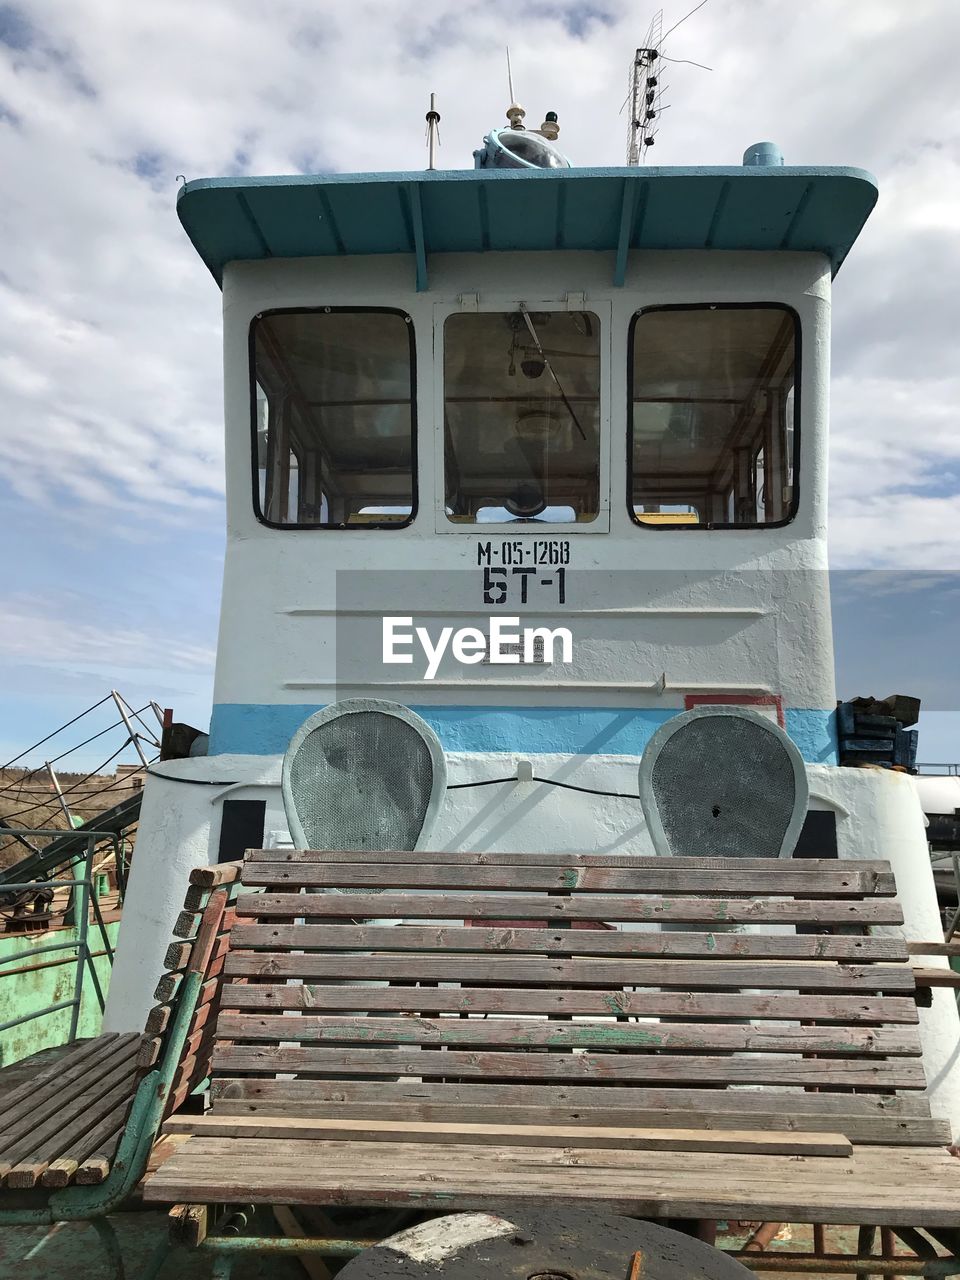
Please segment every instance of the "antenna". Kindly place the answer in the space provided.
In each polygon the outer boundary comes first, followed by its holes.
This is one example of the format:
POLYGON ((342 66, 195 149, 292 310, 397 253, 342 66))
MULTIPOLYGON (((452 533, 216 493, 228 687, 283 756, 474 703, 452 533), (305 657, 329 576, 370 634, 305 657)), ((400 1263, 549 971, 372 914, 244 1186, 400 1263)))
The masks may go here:
POLYGON ((522 122, 525 115, 524 109, 517 103, 514 92, 509 46, 506 46, 506 53, 508 84, 508 88, 510 99, 510 104, 506 112, 510 128, 523 131, 524 127, 522 122))
POLYGON ((659 62, 662 42, 662 10, 658 10, 651 21, 642 46, 637 48, 630 72, 628 95, 630 110, 628 122, 627 165, 636 166, 645 158, 647 150, 654 143, 661 106, 663 88, 659 62))
POLYGON ((430 106, 425 118, 427 123, 426 133, 428 152, 428 170, 436 170, 436 148, 440 143, 439 132, 440 113, 436 109, 436 93, 430 92, 430 106))

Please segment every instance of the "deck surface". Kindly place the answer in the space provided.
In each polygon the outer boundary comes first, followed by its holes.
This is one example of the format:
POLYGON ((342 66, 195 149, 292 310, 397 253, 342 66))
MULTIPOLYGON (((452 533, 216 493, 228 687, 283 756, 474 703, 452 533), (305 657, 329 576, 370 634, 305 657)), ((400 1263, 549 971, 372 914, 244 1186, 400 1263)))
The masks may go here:
POLYGON ((739 1218, 748 1207, 751 1215, 764 1220, 916 1226, 957 1226, 960 1221, 960 1161, 943 1150, 859 1146, 848 1159, 703 1153, 519 1147, 193 1137, 163 1165, 143 1189, 145 1200, 168 1203, 183 1201, 304 1204, 403 1205, 447 1210, 486 1209, 513 1199, 528 1204, 554 1205, 562 1200, 603 1205, 606 1211, 654 1217, 739 1218))

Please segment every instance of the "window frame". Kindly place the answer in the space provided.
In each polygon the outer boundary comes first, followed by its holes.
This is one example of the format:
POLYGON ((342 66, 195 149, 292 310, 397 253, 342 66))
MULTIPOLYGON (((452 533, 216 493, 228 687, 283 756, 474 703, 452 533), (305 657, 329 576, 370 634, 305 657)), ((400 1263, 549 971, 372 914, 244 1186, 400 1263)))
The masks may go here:
POLYGON ((547 298, 530 293, 521 298, 489 295, 474 305, 454 302, 436 303, 433 310, 434 376, 434 414, 437 425, 434 442, 435 486, 435 512, 434 531, 441 534, 468 535, 491 538, 584 536, 611 533, 612 487, 612 450, 611 369, 614 320, 612 302, 608 297, 587 295, 574 306, 563 296, 547 298), (451 520, 447 515, 444 476, 445 421, 445 343, 447 318, 464 314, 508 314, 520 310, 522 304, 532 312, 587 312, 597 317, 600 326, 599 367, 598 511, 595 519, 588 522, 462 522, 451 520))
POLYGON ((349 533, 366 530, 396 530, 409 528, 417 517, 419 505, 418 398, 415 322, 411 314, 401 307, 373 306, 314 305, 271 308, 256 312, 248 325, 248 366, 251 442, 251 489, 254 514, 259 524, 281 531, 302 530, 330 533, 349 533), (256 329, 260 321, 279 315, 308 315, 313 314, 382 314, 398 316, 407 324, 410 362, 411 508, 410 515, 401 521, 367 521, 358 524, 282 523, 267 519, 260 507, 257 423, 256 329))
POLYGON ((802 360, 802 324, 798 311, 791 304, 775 301, 713 302, 656 304, 638 309, 632 316, 628 330, 626 379, 627 409, 626 436, 626 496, 627 512, 633 526, 660 534, 670 533, 711 532, 721 530, 751 533, 786 527, 795 520, 799 511, 800 490, 801 394, 802 360), (734 310, 777 310, 792 316, 794 329, 793 438, 792 458, 793 466, 793 491, 788 514, 781 520, 748 524, 716 521, 681 524, 646 522, 635 513, 633 503, 634 473, 634 362, 636 326, 643 317, 652 313, 670 311, 729 311, 734 310))

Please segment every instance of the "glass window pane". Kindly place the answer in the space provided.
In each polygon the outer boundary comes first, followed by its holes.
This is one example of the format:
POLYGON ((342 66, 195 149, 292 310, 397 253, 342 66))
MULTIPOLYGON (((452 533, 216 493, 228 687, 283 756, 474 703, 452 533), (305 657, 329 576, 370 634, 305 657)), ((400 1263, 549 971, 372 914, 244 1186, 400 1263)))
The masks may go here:
POLYGON ((599 319, 589 312, 509 312, 449 316, 444 327, 444 396, 445 498, 447 518, 458 523, 570 523, 595 521, 599 507, 599 396, 600 374, 599 319))
POLYGON ((631 511, 639 524, 754 527, 788 520, 794 512, 794 392, 797 364, 797 334, 793 313, 778 307, 708 307, 698 308, 664 308, 641 313, 634 321, 631 399, 631 511))
POLYGON ((333 311, 270 312, 254 321, 253 333, 258 515, 271 524, 338 528, 371 525, 401 526, 411 521, 415 508, 412 327, 401 313, 333 311))

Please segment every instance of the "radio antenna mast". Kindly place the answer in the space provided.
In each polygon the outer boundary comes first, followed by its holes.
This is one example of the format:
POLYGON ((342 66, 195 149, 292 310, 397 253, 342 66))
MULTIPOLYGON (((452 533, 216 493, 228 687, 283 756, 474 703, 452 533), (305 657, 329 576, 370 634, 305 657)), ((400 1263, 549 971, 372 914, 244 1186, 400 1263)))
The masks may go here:
POLYGON ((439 123, 441 118, 440 114, 436 109, 436 93, 430 92, 430 106, 425 118, 427 123, 428 170, 436 170, 436 149, 439 142, 439 123))
POLYGON ((637 48, 630 72, 628 95, 630 112, 628 122, 627 165, 636 166, 645 159, 647 149, 653 145, 657 131, 663 90, 660 61, 662 38, 663 10, 658 10, 651 21, 642 46, 637 48))

